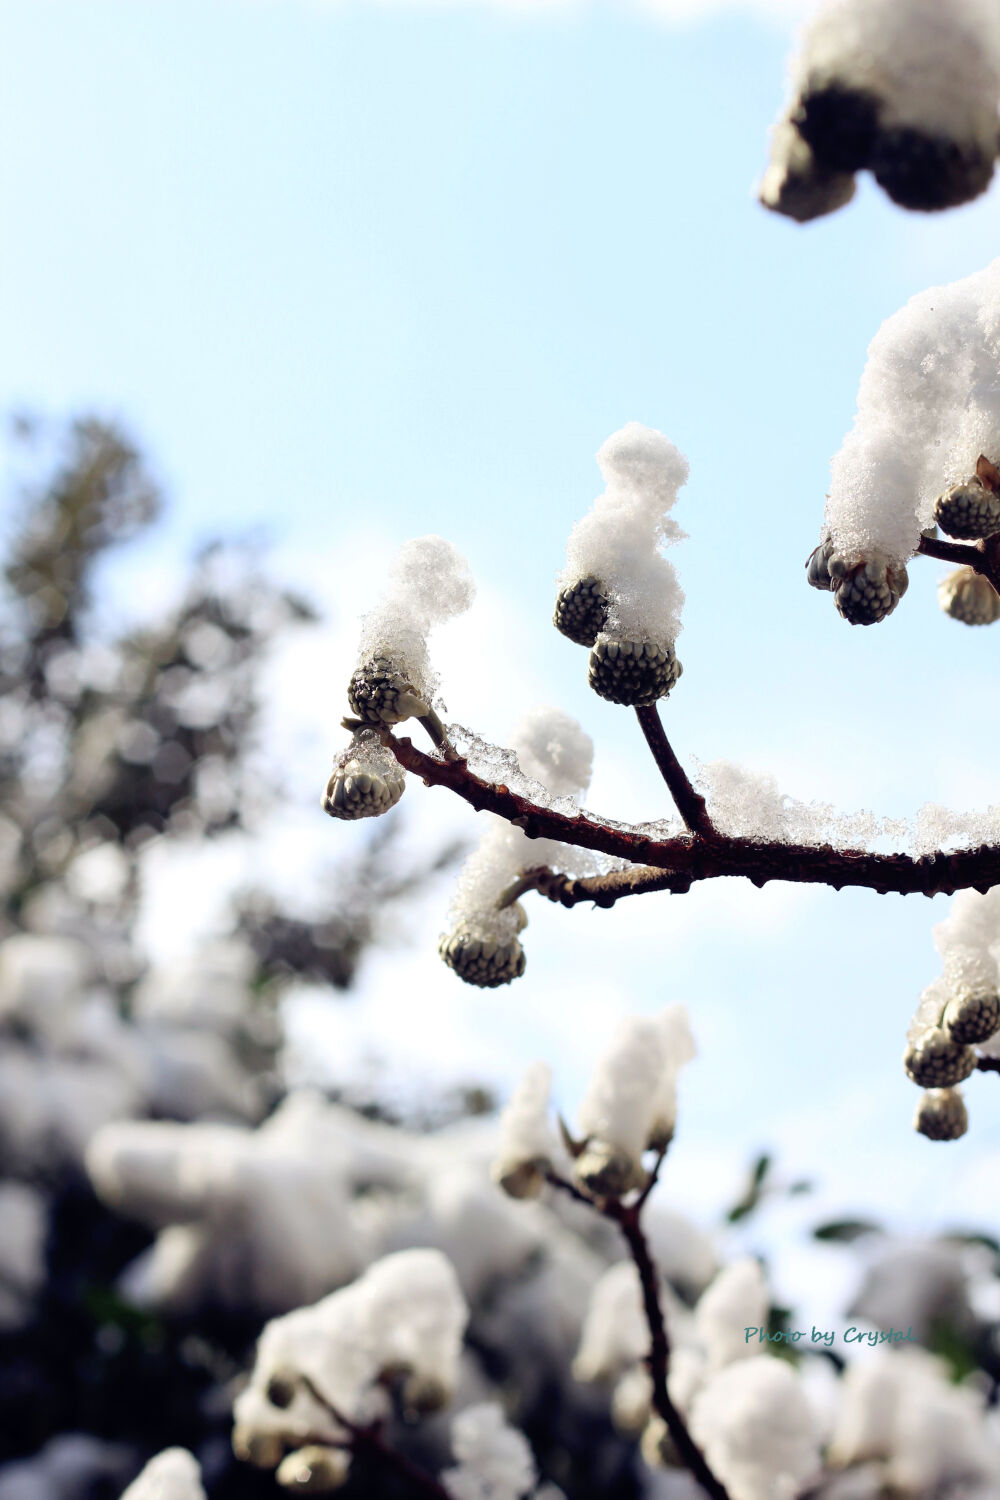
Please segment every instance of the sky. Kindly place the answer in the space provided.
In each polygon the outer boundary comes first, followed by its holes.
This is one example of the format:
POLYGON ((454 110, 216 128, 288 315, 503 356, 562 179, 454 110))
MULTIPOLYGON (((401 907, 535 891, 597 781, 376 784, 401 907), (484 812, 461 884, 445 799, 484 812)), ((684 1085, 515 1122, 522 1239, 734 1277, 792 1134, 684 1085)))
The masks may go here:
MULTIPOLYGON (((317 796, 335 749, 361 612, 375 601, 387 560, 406 537, 439 532, 467 555, 480 589, 471 615, 434 638, 449 716, 500 744, 524 708, 550 701, 579 716, 598 747, 589 805, 619 818, 650 819, 668 811, 631 716, 588 693, 583 654, 548 624, 568 530, 601 488, 593 456, 607 435, 633 418, 664 431, 691 459, 691 477, 674 514, 690 536, 673 554, 687 597, 678 651, 686 671, 664 713, 676 749, 689 766, 724 758, 773 775, 791 795, 903 817, 934 801, 962 810, 994 801, 1000 720, 994 635, 949 622, 936 607, 937 563, 917 561, 905 602, 882 627, 851 630, 804 581, 803 561, 817 539, 831 458, 850 424, 866 347, 882 321, 918 290, 981 269, 1000 242, 1000 188, 965 209, 930 218, 900 213, 866 182, 845 212, 803 228, 764 213, 753 194, 780 104, 796 3, 333 0, 7 0, 0 8, 0 410, 117 415, 148 450, 170 496, 165 523, 106 572, 100 607, 108 622, 143 615, 175 588, 184 557, 211 535, 236 532, 267 538, 274 570, 313 596, 329 623, 297 634, 268 666, 267 746, 288 774, 288 802, 262 836, 273 877, 305 900, 322 864, 348 859, 356 834, 321 817, 317 796)), ((865 1210, 905 1232, 964 1222, 999 1228, 1000 1099, 992 1076, 969 1082, 970 1137, 949 1147, 926 1143, 909 1129, 917 1094, 899 1066, 908 1018, 937 967, 930 931, 947 902, 719 881, 680 898, 651 896, 603 913, 530 904, 527 975, 507 992, 473 992, 445 971, 433 952, 449 901, 446 882, 427 892, 395 944, 369 959, 356 1000, 300 995, 291 1014, 300 1064, 341 1076, 368 1061, 428 1086, 478 1076, 505 1092, 534 1056, 549 1058, 569 1113, 616 1016, 684 1000, 701 1050, 683 1083, 681 1126, 663 1190, 706 1220, 734 1196, 751 1153, 770 1147, 787 1177, 810 1176, 818 1192, 795 1206, 802 1225, 832 1212, 865 1210)), ((224 843, 206 855, 153 860, 146 936, 153 950, 203 929, 259 851, 224 843)), ((412 784, 403 805, 411 848, 476 828, 471 812, 412 784)))

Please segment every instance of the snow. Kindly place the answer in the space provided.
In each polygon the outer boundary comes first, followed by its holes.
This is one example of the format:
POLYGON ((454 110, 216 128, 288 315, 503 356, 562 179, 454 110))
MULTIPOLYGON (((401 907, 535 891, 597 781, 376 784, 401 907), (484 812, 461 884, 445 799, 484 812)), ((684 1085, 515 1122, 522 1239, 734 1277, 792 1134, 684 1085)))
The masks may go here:
POLYGON ((363 618, 358 660, 359 667, 379 656, 388 658, 431 703, 438 683, 428 658, 427 634, 434 626, 465 612, 471 604, 476 590, 466 562, 451 543, 435 535, 414 538, 401 548, 389 572, 386 590, 379 604, 363 618))
POLYGON ((660 547, 683 536, 669 513, 689 472, 687 460, 662 434, 633 421, 609 438, 596 455, 607 488, 572 531, 567 546, 567 563, 557 582, 560 590, 588 577, 598 577, 609 600, 607 631, 613 636, 671 648, 680 630, 680 615, 684 597, 674 568, 661 554, 660 547))

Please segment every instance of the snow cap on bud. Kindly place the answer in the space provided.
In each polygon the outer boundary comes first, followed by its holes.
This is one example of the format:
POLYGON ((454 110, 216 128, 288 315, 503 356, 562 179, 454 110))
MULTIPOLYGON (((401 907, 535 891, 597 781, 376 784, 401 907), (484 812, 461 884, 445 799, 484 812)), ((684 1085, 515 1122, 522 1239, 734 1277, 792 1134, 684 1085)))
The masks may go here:
POLYGON ((988 579, 970 567, 962 566, 947 575, 938 586, 938 601, 941 609, 952 618, 971 626, 993 624, 1000 618, 1000 597, 988 579))
POLYGON ((731 1263, 720 1270, 698 1301, 695 1311, 695 1321, 710 1369, 718 1368, 746 1355, 747 1347, 744 1329, 766 1325, 770 1298, 759 1262, 754 1257, 745 1257, 731 1263))
POLYGON ((969 1076, 975 1067, 976 1057, 971 1048, 953 1041, 944 1028, 929 1028, 915 1039, 908 1042, 904 1055, 904 1067, 911 1080, 923 1088, 943 1088, 959 1083, 969 1076))
POLYGON ((764 1354, 736 1360, 711 1375, 694 1399, 689 1415, 690 1433, 702 1451, 710 1469, 736 1500, 792 1500, 820 1475, 820 1432, 797 1373, 788 1362, 764 1354))
POLYGON ((310 1444, 288 1454, 277 1468, 275 1478, 281 1486, 302 1494, 328 1493, 342 1487, 348 1478, 351 1460, 351 1454, 343 1449, 315 1444, 310 1444))
MULTIPOLYGON (((688 475, 688 461, 663 434, 634 422, 609 437, 596 456, 607 487, 587 515, 576 524, 567 544, 567 564, 560 577, 555 624, 582 644, 598 647, 606 635, 611 642, 671 654, 679 629, 683 595, 673 568, 660 553, 661 546, 682 536, 669 514, 688 475)), ((656 697, 612 699, 616 701, 653 702, 656 697)), ((655 695, 664 696, 675 677, 655 695)))
POLYGON ((358 667, 349 686, 349 700, 354 714, 368 722, 397 723, 414 716, 422 717, 432 706, 437 684, 427 652, 427 637, 432 627, 467 610, 474 596, 474 585, 465 561, 450 543, 434 535, 411 540, 401 548, 389 577, 389 588, 378 606, 363 618, 358 667))
POLYGON ((529 1066, 500 1117, 498 1153, 492 1167, 492 1178, 511 1198, 538 1198, 544 1185, 546 1171, 560 1152, 549 1118, 551 1070, 544 1062, 535 1062, 529 1066))
POLYGON ((584 1150, 575 1163, 576 1178, 601 1195, 616 1196, 642 1184, 645 1177, 641 1164, 642 1153, 651 1146, 662 1147, 672 1135, 675 1111, 674 1087, 679 1069, 694 1055, 694 1047, 683 1006, 671 1005, 657 1017, 630 1017, 620 1020, 608 1048, 597 1065, 579 1111, 579 1126, 584 1138, 584 1150))
POLYGON ((968 1126, 968 1115, 961 1092, 956 1088, 934 1088, 925 1091, 921 1096, 914 1117, 914 1129, 929 1139, 937 1141, 958 1139, 966 1133, 968 1126))
POLYGON ((330 816, 345 820, 354 820, 381 815, 391 809, 401 799, 405 786, 405 774, 388 748, 383 746, 375 732, 362 730, 356 733, 347 749, 338 757, 322 798, 322 807, 330 816))

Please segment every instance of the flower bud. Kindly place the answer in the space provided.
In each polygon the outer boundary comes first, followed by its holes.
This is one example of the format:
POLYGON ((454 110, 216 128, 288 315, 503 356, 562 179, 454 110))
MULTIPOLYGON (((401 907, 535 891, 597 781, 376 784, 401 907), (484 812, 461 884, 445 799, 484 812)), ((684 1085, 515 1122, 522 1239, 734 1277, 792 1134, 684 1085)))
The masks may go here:
POLYGON ((527 1161, 523 1160, 509 1165, 498 1164, 492 1173, 494 1181, 511 1198, 519 1200, 536 1199, 540 1197, 546 1182, 545 1173, 546 1162, 535 1160, 527 1161))
POLYGON ((363 730, 357 733, 346 751, 339 758, 328 782, 321 803, 324 811, 333 817, 344 820, 354 820, 383 815, 399 801, 405 787, 405 773, 396 761, 390 750, 382 745, 373 731, 363 730))
POLYGON ((553 619, 553 623, 562 634, 577 644, 592 647, 605 625, 609 603, 599 579, 591 575, 561 590, 557 596, 553 619))
POLYGON ((946 576, 938 586, 938 599, 941 609, 951 617, 971 626, 992 624, 1000 618, 1000 597, 987 578, 970 567, 963 566, 946 576))
POLYGON ((855 191, 854 176, 849 172, 829 171, 820 164, 813 150, 792 122, 785 119, 775 127, 772 139, 769 164, 760 185, 759 200, 766 208, 792 218, 798 222, 805 222, 835 211, 850 201, 855 191))
POLYGON ((949 1140, 958 1139, 966 1133, 968 1126, 967 1110, 960 1092, 954 1088, 934 1088, 923 1093, 918 1104, 914 1119, 914 1128, 929 1140, 949 1140))
POLYGON ((806 562, 807 581, 811 587, 824 591, 832 591, 835 586, 829 570, 829 563, 834 551, 834 544, 827 535, 819 546, 813 550, 806 562))
POLYGON ((272 1376, 268 1383, 266 1391, 266 1398, 271 1405, 283 1410, 291 1406, 299 1388, 299 1381, 294 1372, 279 1372, 272 1376))
POLYGON ((650 642, 619 639, 601 633, 590 653, 588 678, 591 688, 608 701, 627 706, 648 706, 667 696, 681 674, 682 668, 671 646, 663 647, 650 642))
POLYGON ((911 1080, 923 1088, 945 1088, 960 1082, 969 1076, 975 1067, 975 1055, 971 1048, 953 1040, 942 1027, 932 1027, 921 1034, 916 1041, 909 1043, 904 1054, 904 1067, 911 1080))
POLYGON ((348 686, 348 698, 353 713, 366 722, 391 725, 428 714, 429 706, 420 690, 409 681, 407 676, 388 657, 376 656, 355 671, 348 686))
POLYGON ((275 1477, 280 1485, 294 1491, 305 1494, 327 1493, 343 1486, 347 1479, 351 1461, 350 1454, 345 1450, 314 1444, 310 1444, 287 1455, 278 1468, 275 1477))
POLYGON ((968 202, 986 191, 993 174, 996 155, 995 133, 988 142, 958 140, 943 134, 933 134, 907 125, 878 131, 870 164, 873 175, 892 200, 904 208, 922 211, 940 210, 968 202))
POLYGON ((683 1467, 676 1445, 663 1418, 655 1414, 647 1424, 642 1434, 640 1448, 643 1460, 651 1467, 658 1468, 666 1467, 677 1468, 683 1467))
POLYGON ((406 1412, 415 1416, 427 1416, 442 1410, 450 1401, 452 1392, 438 1377, 426 1373, 412 1372, 403 1379, 400 1397, 403 1408, 406 1412))
POLYGON ((976 477, 965 482, 951 486, 938 499, 935 506, 935 517, 942 530, 951 537, 963 540, 973 540, 993 535, 1000 530, 1000 495, 983 483, 980 478, 976 477))
MULTIPOLYGON (((443 960, 464 982, 485 988, 490 988, 509 983, 523 974, 526 961, 522 947, 516 935, 496 936, 477 929, 468 922, 462 922, 450 933, 442 935, 439 944, 439 953, 443 960)), ((524 920, 520 925, 526 925, 525 913, 518 903, 517 911, 524 920)))
POLYGON ((597 1197, 620 1197, 626 1193, 645 1184, 646 1176, 640 1162, 612 1143, 591 1137, 574 1163, 574 1174, 581 1185, 597 1197))
POLYGON ((234 1427, 232 1435, 232 1446, 235 1457, 242 1462, 246 1462, 263 1469, 274 1469, 281 1461, 285 1446, 281 1437, 276 1433, 256 1430, 243 1423, 237 1423, 234 1427))
POLYGON ((612 1395, 611 1408, 612 1421, 617 1431, 624 1436, 633 1439, 640 1436, 652 1416, 652 1383, 647 1369, 639 1364, 628 1369, 617 1382, 612 1395))
POLYGON ((950 999, 943 1013, 942 1024, 953 1042, 963 1045, 975 1044, 986 1041, 1000 1029, 1000 996, 995 993, 986 993, 957 995, 950 999))
POLYGON ((838 560, 835 556, 830 559, 829 567, 835 593, 836 607, 843 618, 853 625, 870 625, 879 622, 892 613, 908 587, 908 577, 905 567, 894 567, 875 557, 850 568, 837 567, 838 560))

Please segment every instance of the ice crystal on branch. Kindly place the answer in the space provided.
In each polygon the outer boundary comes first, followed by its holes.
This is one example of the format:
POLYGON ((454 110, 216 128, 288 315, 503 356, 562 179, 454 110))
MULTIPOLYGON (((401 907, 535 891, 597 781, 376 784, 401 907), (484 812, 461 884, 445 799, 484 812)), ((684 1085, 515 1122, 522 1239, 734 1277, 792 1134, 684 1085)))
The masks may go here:
MULTIPOLYGON (((549 863, 560 869, 574 864, 575 852, 552 840, 528 840, 521 830, 492 815, 479 845, 462 868, 451 908, 448 931, 442 936, 439 948, 443 960, 465 981, 484 988, 508 983, 523 972, 526 961, 518 936, 528 922, 525 912, 517 901, 500 902, 524 870, 549 863)), ((511 736, 508 781, 524 776, 537 783, 541 805, 570 798, 572 804, 589 786, 594 744, 576 721, 556 708, 538 708, 524 715, 511 736)))

